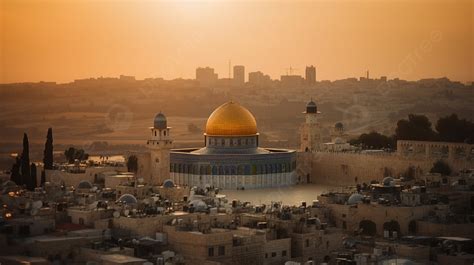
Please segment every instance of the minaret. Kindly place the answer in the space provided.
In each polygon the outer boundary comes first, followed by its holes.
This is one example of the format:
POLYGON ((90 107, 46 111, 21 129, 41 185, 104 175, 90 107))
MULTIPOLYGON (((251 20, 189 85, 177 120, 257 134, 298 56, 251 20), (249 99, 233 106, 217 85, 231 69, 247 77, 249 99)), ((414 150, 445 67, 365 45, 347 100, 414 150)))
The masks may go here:
POLYGON ((156 116, 154 120, 154 126, 150 128, 151 134, 151 138, 147 142, 147 147, 150 151, 151 165, 151 183, 154 185, 161 185, 163 181, 170 178, 170 150, 172 147, 172 140, 170 136, 170 129, 172 128, 167 126, 167 120, 164 114, 160 112, 156 116))
POLYGON ((306 105, 306 111, 304 112, 305 116, 305 121, 301 128, 301 150, 307 152, 312 152, 316 151, 321 150, 322 141, 321 136, 321 128, 318 117, 322 113, 318 111, 316 103, 312 100, 306 105))

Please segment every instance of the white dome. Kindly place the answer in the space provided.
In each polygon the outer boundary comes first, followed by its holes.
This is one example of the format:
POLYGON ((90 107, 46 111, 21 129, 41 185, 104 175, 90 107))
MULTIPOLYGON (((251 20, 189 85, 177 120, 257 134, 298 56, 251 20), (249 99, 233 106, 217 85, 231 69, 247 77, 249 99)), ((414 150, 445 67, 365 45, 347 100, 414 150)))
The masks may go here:
POLYGON ((166 179, 163 183, 163 187, 167 188, 171 188, 175 187, 175 186, 174 182, 170 179, 166 179))
POLYGON ((393 186, 393 181, 395 180, 391 177, 385 177, 382 182, 384 186, 393 186))
POLYGON ((91 189, 93 186, 90 182, 86 180, 81 180, 83 181, 80 181, 77 188, 80 189, 91 189))
POLYGON ((349 197, 347 202, 349 205, 353 205, 358 203, 361 202, 364 197, 363 195, 358 193, 355 193, 353 194, 349 197))
POLYGON ((126 204, 137 204, 138 202, 138 201, 135 196, 134 196, 130 194, 125 194, 123 195, 116 201, 119 202, 126 204))
POLYGON ((203 211, 207 210, 207 207, 206 203, 201 200, 194 200, 190 202, 189 205, 190 206, 192 205, 194 207, 195 211, 203 211))

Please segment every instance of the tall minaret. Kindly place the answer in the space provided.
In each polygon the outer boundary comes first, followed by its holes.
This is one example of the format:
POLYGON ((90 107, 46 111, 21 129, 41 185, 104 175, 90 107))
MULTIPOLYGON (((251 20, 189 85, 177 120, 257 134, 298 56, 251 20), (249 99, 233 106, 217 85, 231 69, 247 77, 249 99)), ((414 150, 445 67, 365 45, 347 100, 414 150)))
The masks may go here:
POLYGON ((317 110, 316 103, 312 100, 306 105, 306 111, 304 112, 305 116, 305 123, 302 124, 301 129, 301 151, 308 152, 312 152, 316 151, 321 150, 322 141, 321 136, 321 127, 317 117, 322 113, 317 110))
POLYGON ((151 173, 151 183, 155 185, 161 185, 163 181, 170 178, 170 150, 172 147, 172 140, 170 136, 170 129, 172 128, 167 126, 167 120, 164 114, 160 112, 156 116, 154 120, 154 126, 150 128, 151 134, 151 138, 147 142, 147 147, 150 151, 151 173))

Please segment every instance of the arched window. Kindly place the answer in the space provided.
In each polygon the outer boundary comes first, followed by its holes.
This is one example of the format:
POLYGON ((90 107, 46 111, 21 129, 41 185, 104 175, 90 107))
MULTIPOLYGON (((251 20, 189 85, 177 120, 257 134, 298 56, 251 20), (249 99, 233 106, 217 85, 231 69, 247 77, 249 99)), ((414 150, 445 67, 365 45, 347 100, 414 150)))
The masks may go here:
POLYGON ((154 136, 157 136, 157 133, 155 129, 154 134, 154 136))
POLYGON ((163 131, 164 136, 166 136, 166 131, 163 131))

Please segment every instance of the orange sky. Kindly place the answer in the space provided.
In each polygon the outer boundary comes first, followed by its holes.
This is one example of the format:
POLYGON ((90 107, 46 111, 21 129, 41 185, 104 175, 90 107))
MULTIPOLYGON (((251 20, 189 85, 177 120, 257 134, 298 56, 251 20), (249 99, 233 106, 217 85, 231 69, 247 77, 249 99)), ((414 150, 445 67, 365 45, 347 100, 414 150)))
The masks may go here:
POLYGON ((277 79, 290 66, 297 69, 295 73, 304 75, 304 65, 313 64, 317 66, 317 80, 364 76, 368 68, 373 78, 382 75, 407 79, 448 76, 452 80, 474 81, 473 1, 420 1, 295 1, 232 1, 188 2, 64 0, 52 1, 28 0, 0 0, 0 83, 26 81, 52 81, 65 82, 80 78, 104 76, 133 75, 137 77, 194 78, 196 66, 213 66, 221 77, 228 77, 228 60, 246 66, 246 72, 260 70, 277 79))

